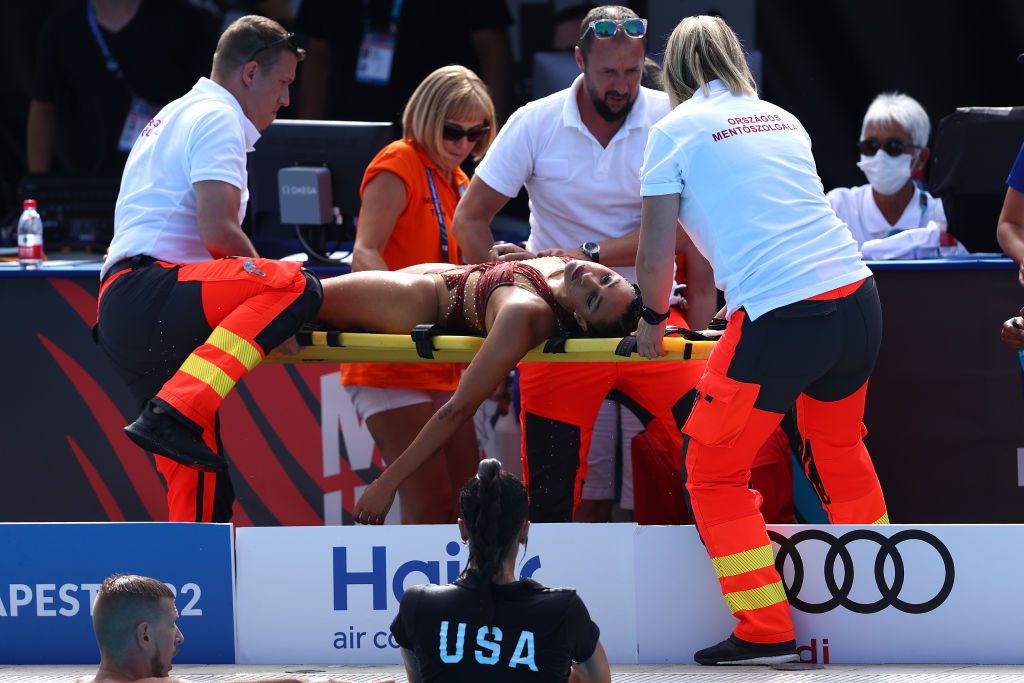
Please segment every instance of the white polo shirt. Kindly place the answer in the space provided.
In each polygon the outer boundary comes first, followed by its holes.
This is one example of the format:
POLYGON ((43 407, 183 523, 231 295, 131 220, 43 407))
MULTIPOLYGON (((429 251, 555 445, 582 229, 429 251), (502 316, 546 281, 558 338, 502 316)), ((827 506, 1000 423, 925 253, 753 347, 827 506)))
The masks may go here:
POLYGON ((829 191, 826 196, 839 218, 846 223, 859 247, 868 240, 883 239, 901 231, 926 227, 931 220, 940 223, 945 222, 946 218, 941 200, 930 195, 927 191, 918 189, 895 225, 890 225, 875 202, 870 183, 856 187, 840 187, 829 191))
POLYGON ((211 256, 200 239, 196 216, 196 200, 193 183, 206 180, 224 181, 240 189, 242 193, 238 217, 240 222, 244 217, 248 198, 246 156, 260 135, 231 93, 207 78, 201 78, 189 93, 165 106, 151 121, 136 141, 126 163, 115 209, 115 231, 100 277, 120 259, 144 254, 171 263, 186 263, 210 260, 211 256))
POLYGON ((680 220, 695 244, 712 265, 717 286, 725 292, 729 315, 742 306, 752 320, 771 310, 871 276, 847 227, 839 220, 826 199, 813 160, 809 138, 795 116, 752 95, 734 96, 717 80, 709 84, 710 98, 699 90, 652 128, 645 156, 641 180, 643 196, 681 194, 680 220))
MULTIPOLYGON (((602 146, 582 122, 576 98, 579 90, 584 87, 582 73, 569 88, 528 104, 518 110, 503 127, 475 172, 487 185, 503 195, 513 198, 524 184, 530 196, 530 234, 526 248, 533 252, 548 248, 575 248, 588 241, 599 241, 620 237, 639 226, 641 205, 639 175, 649 131, 652 125, 670 111, 667 94, 641 87, 636 100, 622 126, 606 147, 602 146)), ((617 268, 617 272, 635 283, 635 268, 617 268)))

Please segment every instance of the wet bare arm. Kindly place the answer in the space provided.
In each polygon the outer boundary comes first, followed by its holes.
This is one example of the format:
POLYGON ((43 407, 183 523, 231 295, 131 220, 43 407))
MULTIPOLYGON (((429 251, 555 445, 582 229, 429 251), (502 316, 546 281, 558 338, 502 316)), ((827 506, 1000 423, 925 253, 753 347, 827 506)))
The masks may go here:
POLYGON ((463 375, 452 398, 434 414, 410 445, 376 480, 369 485, 354 507, 353 518, 362 523, 381 524, 390 508, 399 485, 435 454, 463 422, 471 418, 477 409, 529 350, 550 336, 553 330, 553 321, 550 308, 538 296, 506 302, 497 312, 486 339, 463 375))

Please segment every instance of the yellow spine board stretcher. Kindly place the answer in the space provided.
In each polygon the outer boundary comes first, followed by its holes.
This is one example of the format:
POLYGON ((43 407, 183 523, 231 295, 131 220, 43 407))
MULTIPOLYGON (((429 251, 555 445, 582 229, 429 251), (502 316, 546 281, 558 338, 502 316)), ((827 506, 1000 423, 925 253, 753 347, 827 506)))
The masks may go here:
MULTIPOLYGON (((271 352, 264 362, 292 363, 391 362, 471 362, 486 338, 477 336, 451 335, 440 333, 421 335, 417 342, 416 335, 329 331, 304 331, 297 335, 302 351, 293 357, 271 352)), ((621 338, 554 338, 532 349, 521 360, 528 362, 575 362, 648 361, 636 352, 632 337, 621 338)), ((663 345, 666 355, 656 360, 707 360, 715 342, 710 340, 690 340, 678 337, 665 337, 663 345)))

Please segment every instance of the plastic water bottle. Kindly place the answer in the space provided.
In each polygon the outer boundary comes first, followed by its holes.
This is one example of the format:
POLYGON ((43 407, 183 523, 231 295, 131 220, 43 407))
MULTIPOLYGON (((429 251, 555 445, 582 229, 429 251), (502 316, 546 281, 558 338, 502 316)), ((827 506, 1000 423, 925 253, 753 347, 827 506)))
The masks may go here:
POLYGON ((23 268, 35 269, 41 266, 43 258, 43 229, 41 219, 36 209, 36 201, 32 199, 25 199, 23 205, 23 211, 18 223, 17 235, 19 264, 23 268))

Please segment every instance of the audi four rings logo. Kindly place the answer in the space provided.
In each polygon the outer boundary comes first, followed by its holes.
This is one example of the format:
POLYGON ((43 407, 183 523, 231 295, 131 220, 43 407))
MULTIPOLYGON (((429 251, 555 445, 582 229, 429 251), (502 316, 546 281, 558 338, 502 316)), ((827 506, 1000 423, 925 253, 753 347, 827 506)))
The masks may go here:
POLYGON ((904 530, 887 537, 877 531, 866 529, 857 529, 836 537, 823 530, 807 529, 796 532, 788 538, 769 529, 769 538, 780 546, 774 565, 781 576, 791 605, 800 611, 813 614, 824 613, 841 606, 855 613, 872 614, 890 606, 909 614, 921 614, 935 609, 945 601, 953 588, 955 573, 953 558, 947 547, 933 535, 921 530, 904 530), (921 603, 908 602, 899 598, 905 579, 904 562, 897 546, 906 540, 918 540, 930 545, 942 560, 945 580, 935 596, 921 603), (874 564, 874 576, 881 599, 868 603, 855 602, 849 596, 854 580, 854 565, 848 547, 851 542, 860 540, 872 541, 880 546, 874 564), (804 581, 805 570, 797 546, 808 539, 826 543, 829 547, 824 559, 824 579, 832 598, 820 603, 807 602, 798 598, 804 581), (786 583, 783 567, 787 557, 792 561, 793 575, 791 584, 786 583), (886 579, 884 569, 888 558, 892 560, 893 576, 891 585, 886 579), (843 570, 842 584, 836 584, 836 560, 841 559, 843 570))

